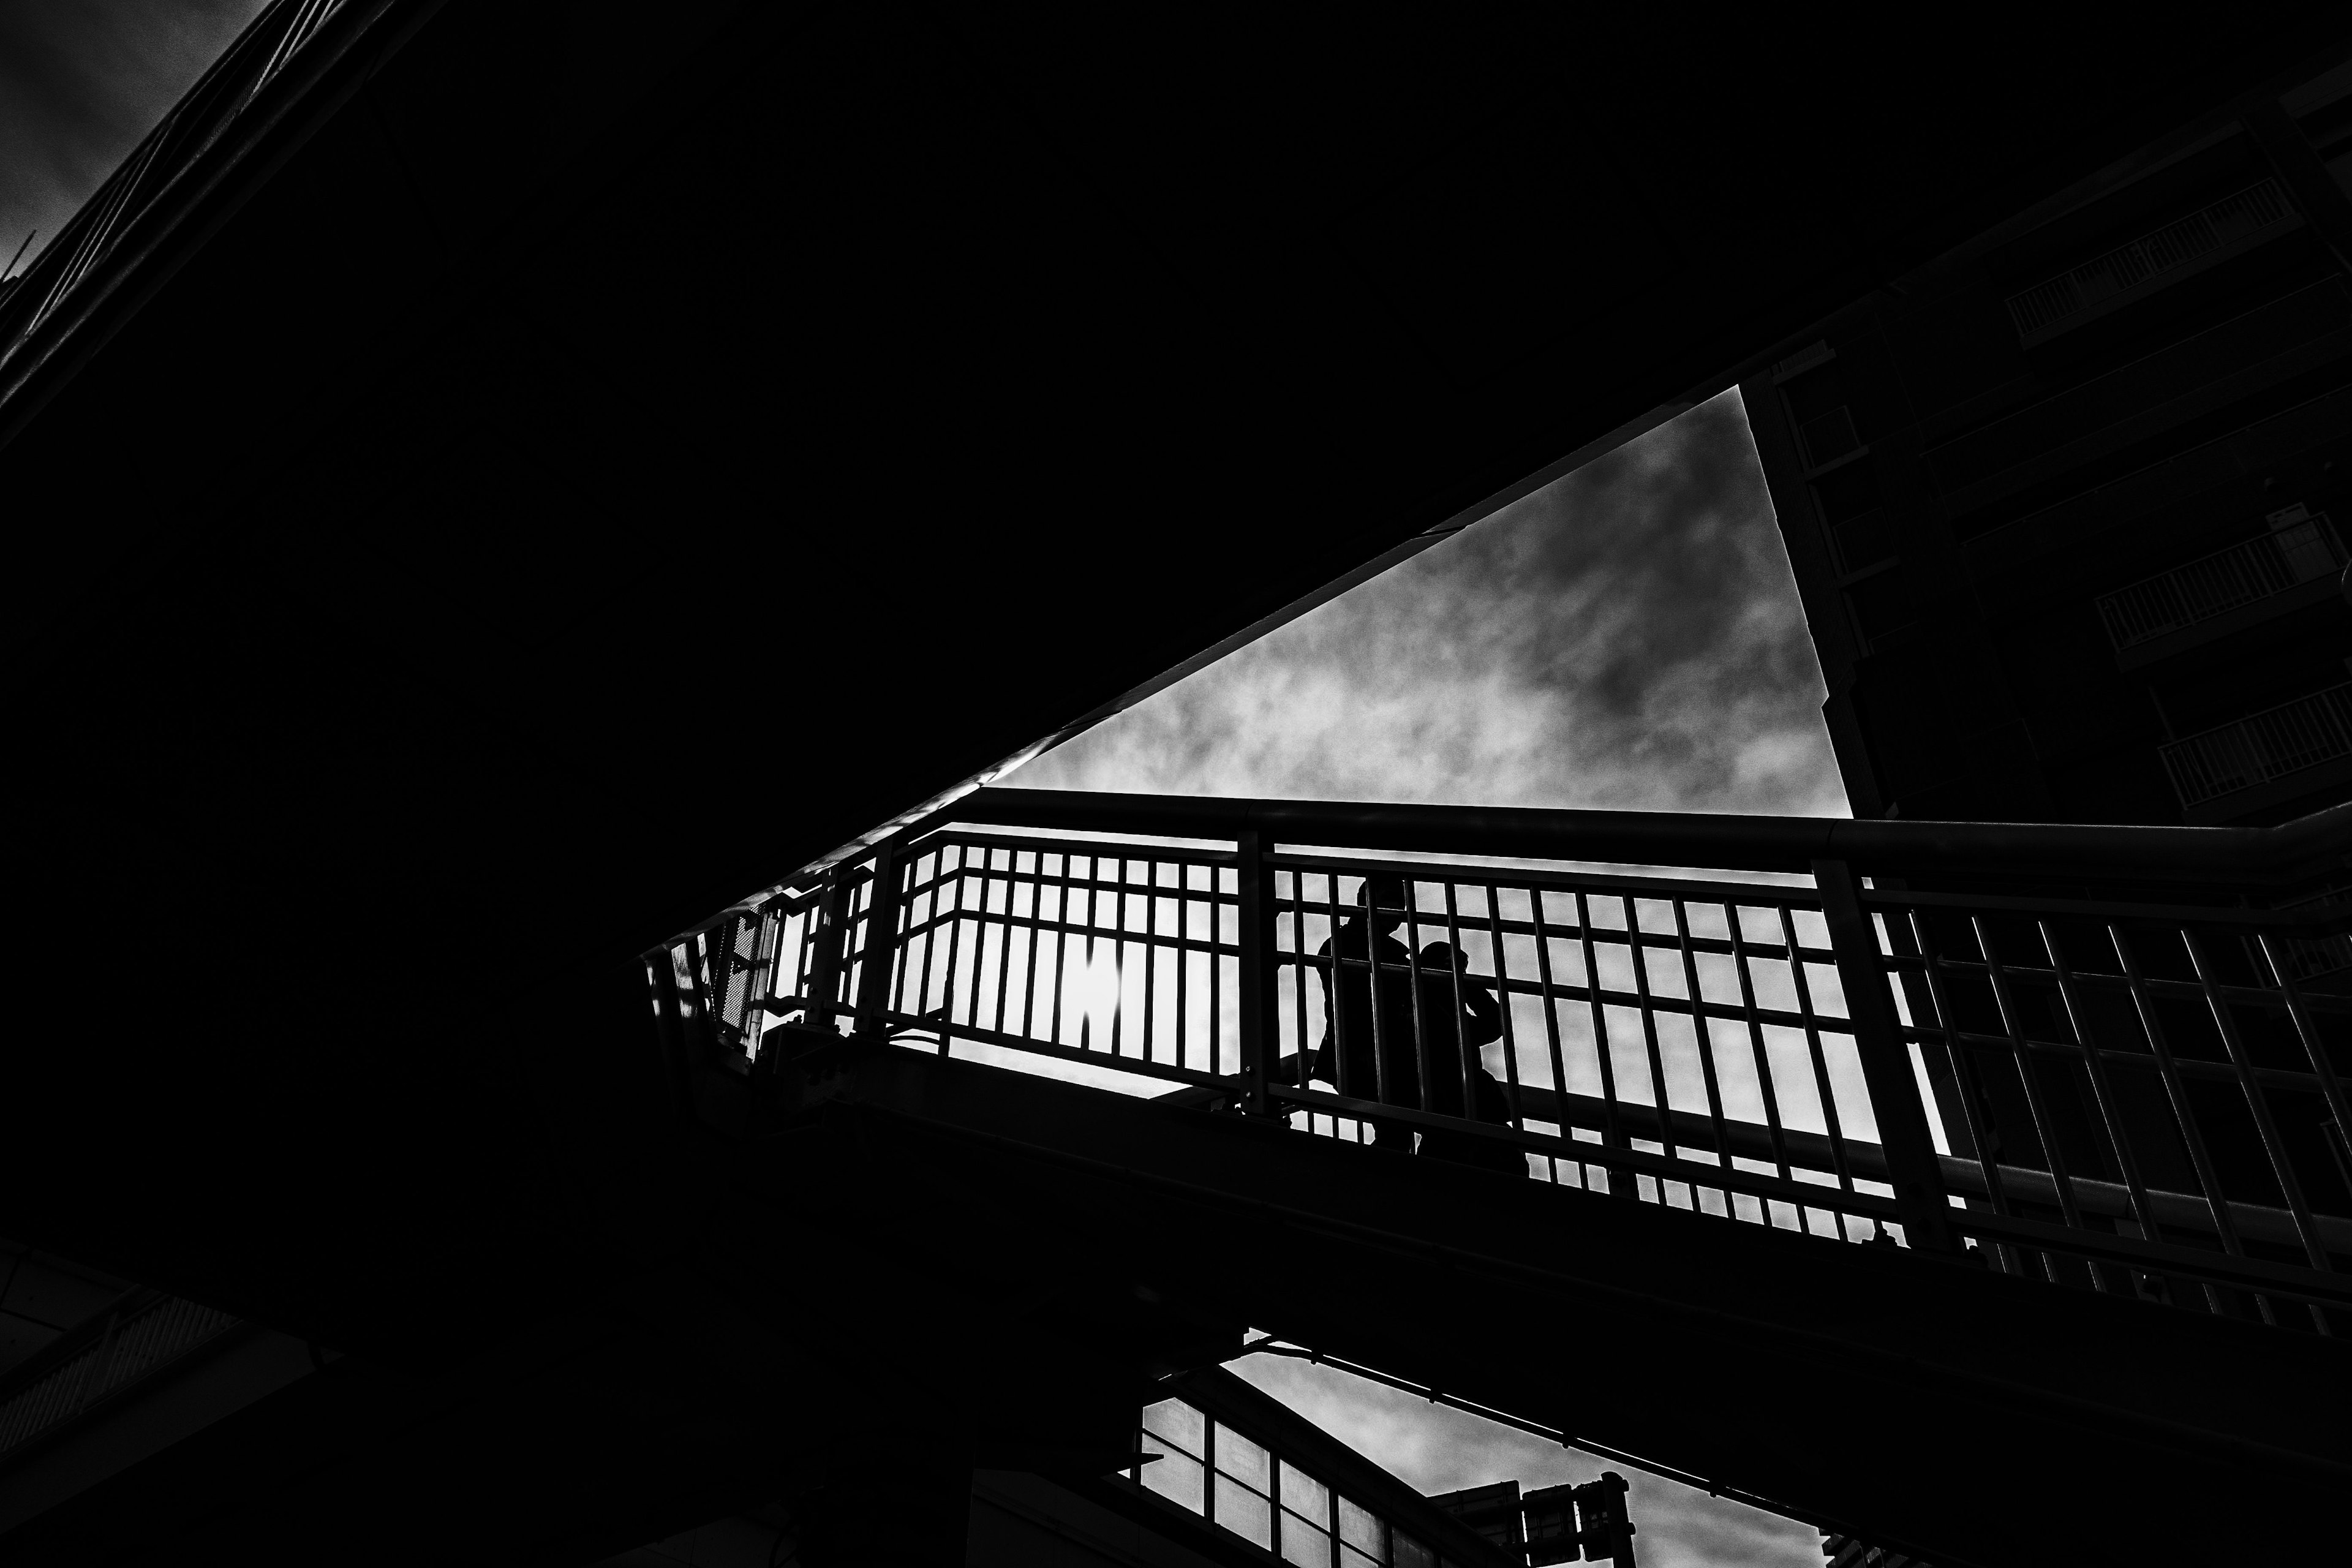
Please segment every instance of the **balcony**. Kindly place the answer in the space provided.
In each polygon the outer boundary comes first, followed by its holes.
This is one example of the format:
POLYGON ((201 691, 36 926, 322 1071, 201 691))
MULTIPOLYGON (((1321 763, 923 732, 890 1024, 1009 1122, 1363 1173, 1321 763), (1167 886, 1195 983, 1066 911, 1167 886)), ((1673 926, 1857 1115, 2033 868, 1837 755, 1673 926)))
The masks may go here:
POLYGON ((2183 808, 2190 810, 2352 757, 2352 682, 2308 695, 2161 747, 2161 757, 2183 808))
POLYGON ((2297 508, 2283 513, 2270 534, 2242 542, 2102 595, 2096 602, 2103 625, 2126 667, 2147 662, 2201 637, 2185 639, 2180 634, 2200 629, 2212 635, 2328 595, 2327 589, 2314 584, 2332 584, 2345 566, 2347 554, 2326 513, 2309 514, 2297 508), (2226 616, 2230 625, 2216 626, 2226 616))
POLYGON ((2158 291, 2212 264, 2295 226, 2301 221, 2273 180, 2265 179, 2009 298, 2006 302, 2022 344, 2030 348, 2092 318, 2158 291))

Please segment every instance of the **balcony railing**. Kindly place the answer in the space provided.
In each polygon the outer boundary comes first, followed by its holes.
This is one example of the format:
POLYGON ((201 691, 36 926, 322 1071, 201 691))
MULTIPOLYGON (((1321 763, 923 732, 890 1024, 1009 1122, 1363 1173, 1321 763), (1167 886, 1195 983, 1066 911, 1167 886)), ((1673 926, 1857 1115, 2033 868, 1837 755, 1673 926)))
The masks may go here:
POLYGON ((0 1460, 70 1422, 236 1326, 239 1321, 226 1312, 151 1291, 139 1291, 60 1338, 0 1382, 0 1460))
POLYGON ((2096 600, 2101 618, 2115 647, 2120 651, 2192 626, 2313 581, 2339 574, 2346 563, 2347 554, 2327 514, 2320 513, 2130 584, 2096 600))
POLYGON ((2265 179, 2172 223, 2154 230, 2008 299, 2007 303, 2020 336, 2031 339, 2121 294, 2278 224, 2282 225, 2294 216, 2274 181, 2265 179))
POLYGON ((2329 1141, 2347 1118, 2352 998, 2309 988, 2303 943, 2333 942, 2352 921, 2345 904, 2260 909, 2352 847, 2352 807, 2277 829, 2079 828, 1304 805, 985 790, 817 879, 725 916, 648 956, 659 1015, 723 1070, 758 1073, 852 1028, 866 1039, 1084 1077, 1338 1138, 1823 1237, 1968 1254, 2001 1272, 2327 1333, 2352 1330, 2352 1179, 2329 1141), (2164 884, 2172 901, 1926 890, 1920 878, 2048 886, 2164 884), (1723 871, 1664 876, 1464 862, 1475 856, 1711 865, 1723 871))
POLYGON ((2183 806, 2189 807, 2263 784, 2352 754, 2352 683, 2333 687, 2163 746, 2162 759, 2183 806))

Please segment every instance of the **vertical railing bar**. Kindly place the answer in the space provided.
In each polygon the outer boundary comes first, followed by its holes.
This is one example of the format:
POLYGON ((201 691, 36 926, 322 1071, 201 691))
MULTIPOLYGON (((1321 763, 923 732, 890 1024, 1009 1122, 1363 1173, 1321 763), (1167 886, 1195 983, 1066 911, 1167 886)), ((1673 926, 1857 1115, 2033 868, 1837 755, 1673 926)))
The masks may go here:
MULTIPOLYGON (((1348 1064, 1346 1010, 1342 995, 1342 929, 1337 890, 1339 879, 1336 871, 1322 872, 1326 886, 1328 935, 1322 950, 1327 1039, 1330 1042, 1326 1065, 1340 1095, 1353 1098, 1358 1092, 1348 1064)), ((1360 1144, 1367 1141, 1367 1125, 1360 1120, 1357 1123, 1357 1142, 1360 1144)), ((1379 1073, 1375 1067, 1375 1099, 1379 1073)))
MULTIPOLYGON (((1086 912, 1082 928, 1085 933, 1080 984, 1082 991, 1090 992, 1094 981, 1099 919, 1100 875, 1103 857, 1097 854, 1087 856, 1087 873, 1086 884, 1086 912)), ((1089 1000, 1079 1011, 1077 1048, 1083 1051, 1093 1049, 1093 1008, 1089 1000)))
MULTIPOLYGON (((912 1013, 919 1017, 927 1016, 930 1010, 931 984, 935 956, 939 949, 938 922, 945 876, 946 845, 936 846, 929 858, 932 861, 932 875, 919 889, 927 901, 921 922, 927 927, 923 939, 923 953, 918 990, 912 1013)), ((943 1038, 940 1052, 946 1051, 943 1038)))
MULTIPOLYGON (((1180 862, 1177 866, 1177 941, 1175 986, 1176 1038, 1173 1059, 1178 1066, 1190 1066, 1189 967, 1191 955, 1186 944, 1190 940, 1190 912, 1192 906, 1192 873, 1198 868, 1191 864, 1180 862)), ((1213 965, 1214 956, 1213 952, 1209 962, 1213 965)))
MULTIPOLYGON (((942 1009, 946 1023, 951 1025, 957 1022, 958 986, 961 955, 961 936, 964 924, 962 894, 968 881, 970 846, 957 845, 956 874, 952 880, 953 900, 949 911, 949 942, 943 985, 942 1009)), ((939 1055, 949 1055, 949 1042, 946 1030, 942 1029, 939 1055)))
MULTIPOLYGON (((1587 1000, 1592 1025, 1595 1053, 1603 1092, 1604 1146, 1631 1151, 1631 1140, 1622 1124, 1620 1092, 1614 1073, 1612 1037, 1608 1027, 1597 963, 1597 954, 1588 893, 1580 888, 1575 894, 1579 923, 1577 929, 1584 963, 1587 1000)), ((1610 1179, 1612 1193, 1636 1202, 1639 1198, 1639 1175, 1630 1165, 1613 1166, 1602 1162, 1610 1179)))
MULTIPOLYGON (((1306 940, 1307 910, 1306 888, 1306 872, 1293 868, 1290 874, 1292 893, 1290 903, 1295 965, 1295 1086, 1304 1089, 1308 1082, 1310 1070, 1307 1001, 1309 954, 1306 940)), ((1308 1114, 1308 1131, 1314 1130, 1314 1115, 1308 1114)), ((1338 1136, 1337 1117, 1333 1118, 1333 1135, 1338 1136)))
POLYGON ((1969 1047, 1960 1042, 1957 1018, 1943 977, 1948 964, 1932 940, 1919 910, 1915 907, 1904 910, 1923 957, 1923 977, 1953 1065, 1964 1116, 1986 1180, 1989 1200, 1995 1214, 2005 1216, 2012 1214, 1989 1131, 1984 1123, 1980 1092, 1969 1047))
POLYGON ((1276 998, 1268 993, 1272 984, 1273 912, 1270 908, 1273 873, 1267 863, 1264 840, 1256 829, 1246 829, 1235 837, 1240 956, 1238 978, 1239 1039, 1244 1113, 1262 1118, 1275 1114, 1269 1089, 1268 1024, 1276 1019, 1276 998))
POLYGON ((1148 1063, 1155 1061, 1155 1027, 1156 978, 1159 952, 1157 910, 1159 891, 1158 872, 1162 863, 1155 858, 1145 861, 1147 877, 1145 922, 1142 1039, 1140 1047, 1142 1059, 1148 1063))
MULTIPOLYGON (((1815 1081, 1815 1085, 1840 1189, 1850 1195, 1855 1189, 1842 1125, 1820 1036, 1821 1017, 1811 994, 1800 944, 1794 930, 1791 905, 1784 900, 1774 905, 1780 921, 1815 1081)), ((1800 1228, 1811 1231, 1800 1206, 1800 1228)))
MULTIPOLYGON (((1516 1068, 1517 1050, 1513 1000, 1507 955, 1502 938, 1503 919, 1498 886, 1492 881, 1479 885, 1486 896, 1486 921, 1490 941, 1490 962, 1499 983, 1496 1000, 1500 1010, 1502 1056, 1506 1070, 1505 1089, 1511 1126, 1524 1132, 1525 1125, 1519 1076, 1516 1068)), ((1547 1155, 1547 1160, 1557 1184, 1557 1160, 1547 1155)), ((1564 1105, 1564 1085, 1556 1085, 1555 1093, 1564 1105)), ((1564 1121, 1560 1134, 1567 1136, 1564 1121)))
MULTIPOLYGON (((1549 953, 1549 929, 1541 903, 1542 889, 1529 886, 1528 892, 1536 948, 1539 991, 1546 1022, 1546 1037, 1555 1092, 1563 1107, 1559 1132, 1562 1142, 1573 1141, 1573 1131, 1565 1120, 1566 1097, 1569 1092, 1549 953)), ((1582 1162, 1577 1162, 1580 1188, 1588 1184, 1582 1162)), ((1554 1179, 1557 1183, 1557 1164, 1554 1161, 1554 1179)))
POLYGON ((2347 1098, 2309 1012, 2300 986, 2274 946, 2273 938, 2267 932, 2259 932, 2256 941, 2273 972, 2273 981, 2284 996, 2286 1009, 2320 1085, 2322 1093, 2342 1136, 2352 1141, 2352 1108, 2347 1108, 2347 1098))
POLYGON ((1449 959, 1449 980, 1454 1009, 1449 1031, 1455 1044, 1462 1087, 1462 1114, 1465 1120, 1477 1121, 1475 1049, 1468 1041, 1467 1008, 1463 971, 1468 958, 1461 944, 1456 885, 1450 878, 1442 883, 1448 946, 1453 956, 1449 959))
POLYGON ((1057 1045, 1065 1043, 1062 1031, 1065 997, 1068 990, 1066 966, 1069 932, 1072 926, 1070 866, 1076 858, 1065 849, 1056 855, 1062 865, 1062 873, 1058 879, 1055 925, 1055 956, 1052 985, 1053 991, 1047 1042, 1057 1045))
MULTIPOLYGON (((2067 1163, 2056 1140, 2055 1126, 2044 1100, 2009 984, 2009 966, 1998 957, 1998 950, 1981 916, 1969 916, 1993 988, 1996 1003, 2044 1161, 2049 1166, 2063 1224, 2070 1229, 2088 1229, 2083 1223, 2067 1163)), ((2055 1282, 2057 1258, 2042 1248, 2046 1277, 2055 1282)))
POLYGON ((2181 932, 2193 966, 2256 1125, 2311 1266, 2323 1271, 2329 1268, 2326 1250, 2318 1239, 2316 1225, 2256 1076, 2253 1064, 2227 1006, 2216 993, 2200 943, 2192 929, 2184 926, 2181 932))
MULTIPOLYGON (((1633 972, 1651 1079, 1654 1111, 1658 1140, 1667 1158, 1680 1160, 1680 1145, 1674 1140, 1671 1110, 1654 1016, 1654 1005, 1648 983, 1646 958, 1638 915, 1632 894, 1619 893, 1618 898, 1626 921, 1627 946, 1633 972)), ((1666 1205, 1666 1185, 1664 1178, 1655 1178, 1661 1205, 1666 1205)), ((1686 1182, 1694 1208, 1697 1207, 1696 1185, 1686 1182)))
MULTIPOLYGON (((1372 1031, 1376 1099, 1383 1105, 1400 1104, 1401 1087, 1393 1084, 1391 1058, 1393 1047, 1388 1038, 1390 1022, 1382 1001, 1382 966, 1379 961, 1379 944, 1383 938, 1375 929, 1377 911, 1372 878, 1368 875, 1360 881, 1359 897, 1361 901, 1361 930, 1364 939, 1370 1026, 1372 1031)), ((1408 1127, 1401 1135, 1409 1153, 1414 1134, 1408 1127)), ((1335 963, 1341 958, 1335 946, 1335 963)))
POLYGON ((896 945, 893 962, 892 987, 885 1001, 886 1010, 904 1014, 907 971, 911 961, 903 931, 911 929, 913 924, 912 901, 909 890, 915 882, 916 862, 909 861, 905 864, 904 881, 898 895, 902 921, 902 936, 896 945))
POLYGON ((994 1014, 994 1032, 1004 1035, 1010 992, 1010 961, 1011 948, 1016 930, 1017 900, 1019 889, 1017 851, 1008 847, 1005 850, 1007 860, 1004 881, 1005 904, 999 956, 998 994, 994 1014))
MULTIPOLYGON (((2231 1256, 2244 1255, 2204 1142, 2137 964, 2121 929, 2110 921, 2102 926, 2124 969, 2134 1005, 2189 1150, 2225 1251, 2231 1256)), ((2074 976, 2047 918, 2036 921, 2108 1135, 2129 1194, 2134 1218, 2147 1241, 2162 1239, 2099 1047, 2080 1006, 2074 976)))
POLYGON ((1112 1002, 1108 1051, 1115 1058, 1120 1055, 1124 1037, 1124 983, 1130 858, 1122 854, 1117 861, 1117 890, 1112 920, 1112 1002))
POLYGON ((898 950, 901 869, 895 849, 886 844, 874 856, 865 949, 859 973, 856 1033, 872 1041, 881 1039, 893 967, 898 950))
MULTIPOLYGON (((1409 876, 1402 878, 1406 932, 1406 982, 1409 988, 1410 1016, 1414 1034, 1414 1064, 1417 1078, 1408 1104, 1425 1111, 1431 1110, 1434 1076, 1422 983, 1418 911, 1418 880, 1409 876)), ((1380 967, 1377 951, 1378 936, 1368 923, 1367 931, 1368 958, 1377 973, 1380 967)))
POLYGON ((1032 924, 1024 948, 1024 976, 1021 1037, 1029 1039, 1035 1039, 1035 1001, 1039 948, 1043 936, 1043 900, 1045 889, 1045 851, 1030 851, 1037 879, 1030 886, 1032 924))
MULTIPOLYGON (((1715 1062, 1710 1022, 1703 1011, 1701 989, 1689 932, 1685 900, 1678 898, 1671 900, 1689 1002, 1695 1048, 1698 1053, 1716 1145, 1717 1164, 1727 1172, 1732 1169, 1732 1156, 1715 1062)), ((1723 1195, 1729 1211, 1729 1192, 1726 1190, 1723 1195)))
POLYGON ((1219 867, 1210 867, 1208 910, 1211 927, 1209 947, 1210 1003, 1209 1010, 1210 1037, 1209 1045, 1210 1070, 1213 1075, 1223 1076, 1223 1001, 1222 989, 1223 905, 1219 867))
POLYGON ((1952 1226, 1949 1202, 1908 1046, 1905 1039, 1875 923, 1861 903, 1857 880, 1844 861, 1825 858, 1813 862, 1813 873, 1847 1005, 1848 1019, 1908 1244, 1916 1249, 1958 1255, 1963 1247, 1952 1226))
MULTIPOLYGON (((1739 981, 1742 1013, 1747 1026, 1766 1112, 1766 1120, 1779 1176, 1784 1181, 1793 1181, 1775 1082, 1762 1035, 1749 965, 1753 961, 1747 949, 1740 905, 1726 905, 1727 917, 1729 921, 1735 967, 1739 981)), ((1770 1218, 1769 1205, 1759 1199, 1768 1226, 1770 1218)))

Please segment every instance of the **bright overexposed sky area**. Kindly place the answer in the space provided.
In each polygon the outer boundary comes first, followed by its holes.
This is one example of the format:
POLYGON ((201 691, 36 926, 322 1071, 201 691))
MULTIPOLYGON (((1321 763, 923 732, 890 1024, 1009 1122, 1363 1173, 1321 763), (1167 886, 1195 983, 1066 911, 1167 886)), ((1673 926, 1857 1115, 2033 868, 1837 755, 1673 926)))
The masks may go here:
MULTIPOLYGON (((1848 815, 1820 714, 1822 685, 1737 394, 1728 393, 1546 488, 1031 763, 1005 782, 1025 786, 1331 799, 1848 815)), ((0 261, 36 229, 30 258, 260 7, 260 0, 0 0, 0 261)), ((1529 1487, 1591 1478, 1602 1465, 1512 1430, 1318 1365, 1260 1355, 1234 1369, 1426 1492, 1516 1478, 1529 1487)), ((1632 1502, 1645 1568, 1807 1568, 1821 1562, 1814 1531, 1635 1472, 1632 1502)))

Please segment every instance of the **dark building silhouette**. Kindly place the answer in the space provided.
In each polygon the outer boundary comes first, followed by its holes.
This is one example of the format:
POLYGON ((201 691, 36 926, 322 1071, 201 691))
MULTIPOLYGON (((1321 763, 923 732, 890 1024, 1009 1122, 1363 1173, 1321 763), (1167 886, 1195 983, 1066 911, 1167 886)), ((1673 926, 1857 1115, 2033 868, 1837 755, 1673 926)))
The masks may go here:
POLYGON ((1826 710, 1851 800, 1859 814, 1942 818, 2195 823, 2280 821, 2352 795, 2352 610, 2340 592, 2352 477, 2352 73, 2334 65, 2221 105, 1888 284, 1742 385, 1832 694, 1826 710))

